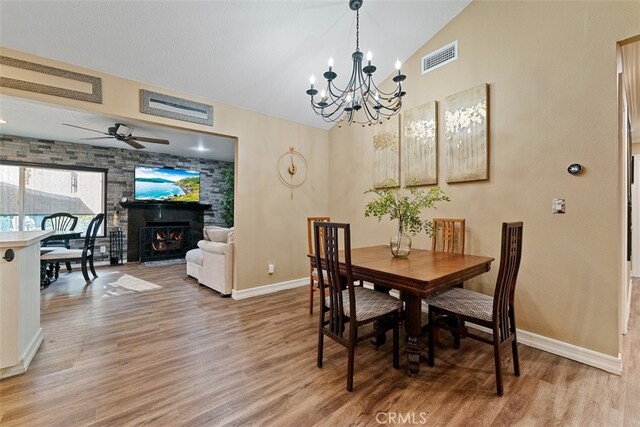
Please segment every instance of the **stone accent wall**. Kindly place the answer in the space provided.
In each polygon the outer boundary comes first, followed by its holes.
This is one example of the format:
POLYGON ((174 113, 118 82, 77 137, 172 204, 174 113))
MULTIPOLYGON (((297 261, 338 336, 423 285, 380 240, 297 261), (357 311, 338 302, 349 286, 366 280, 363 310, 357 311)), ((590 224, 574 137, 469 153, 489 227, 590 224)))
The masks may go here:
MULTIPOLYGON (((233 163, 221 161, 169 155, 150 152, 145 150, 133 150, 103 147, 59 141, 44 140, 14 136, 0 135, 0 160, 18 161, 50 165, 80 166, 107 169, 107 215, 105 219, 107 226, 107 237, 96 242, 96 246, 107 246, 106 255, 100 255, 100 259, 108 259, 109 241, 108 234, 113 224, 113 215, 117 207, 120 211, 120 221, 124 236, 124 257, 127 253, 127 210, 120 207, 119 202, 123 196, 133 200, 134 184, 134 168, 137 164, 152 167, 174 167, 180 169, 195 170, 201 173, 200 195, 201 203, 212 204, 211 210, 204 211, 204 225, 224 225, 221 208, 222 192, 222 168, 233 167, 233 163)), ((75 246, 81 246, 83 242, 77 241, 75 246)))

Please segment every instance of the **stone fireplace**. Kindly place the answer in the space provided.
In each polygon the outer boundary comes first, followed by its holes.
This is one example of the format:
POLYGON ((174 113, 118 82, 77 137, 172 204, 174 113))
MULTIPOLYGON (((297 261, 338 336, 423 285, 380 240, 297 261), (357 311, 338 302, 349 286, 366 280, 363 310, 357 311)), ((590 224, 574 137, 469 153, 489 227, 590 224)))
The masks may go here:
POLYGON ((210 209, 211 205, 194 203, 156 202, 122 202, 122 206, 127 209, 128 220, 127 245, 127 258, 128 262, 141 261, 163 260, 184 257, 187 251, 197 247, 197 242, 203 238, 202 232, 204 225, 204 211, 210 209))

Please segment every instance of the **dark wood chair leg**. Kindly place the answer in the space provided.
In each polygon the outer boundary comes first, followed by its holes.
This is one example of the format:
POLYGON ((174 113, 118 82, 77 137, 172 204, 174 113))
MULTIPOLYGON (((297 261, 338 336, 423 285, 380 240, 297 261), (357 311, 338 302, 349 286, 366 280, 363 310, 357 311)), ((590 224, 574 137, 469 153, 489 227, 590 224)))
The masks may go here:
POLYGON ((310 284, 309 293, 310 291, 309 298, 310 303, 309 310, 309 314, 312 315, 313 315, 313 306, 314 294, 313 279, 310 279, 310 284))
POLYGON ((501 360, 501 346, 499 338, 499 331, 496 329, 494 329, 494 349, 495 369, 496 375, 497 395, 502 397, 503 393, 502 373, 501 360))
POLYGON ((515 376, 519 377, 520 375, 519 357, 518 355, 517 340, 516 327, 515 323, 514 312, 511 307, 509 314, 511 326, 513 333, 512 350, 512 354, 514 366, 514 370, 515 376))
POLYGON ((434 324, 435 314, 434 315, 435 308, 429 306, 428 315, 428 324, 429 328, 428 335, 428 365, 432 367, 434 366, 435 336, 437 329, 434 324))
POLYGON ((87 259, 83 259, 81 262, 81 267, 82 273, 86 282, 86 283, 90 283, 91 281, 87 271, 87 259))
POLYGON ((71 264, 70 262, 66 262, 66 268, 68 272, 71 272, 72 270, 71 264))
POLYGON ((512 342, 512 354, 514 366, 514 373, 516 377, 519 377, 520 375, 519 359, 518 354, 517 341, 514 336, 514 340, 512 342))
POLYGON ((92 275, 93 273, 94 278, 97 278, 98 276, 95 270, 94 266, 94 262, 93 255, 90 257, 89 258, 89 264, 92 275))
POLYGON ((354 366, 355 350, 355 342, 350 339, 348 351, 348 361, 347 384, 347 391, 351 392, 353 389, 354 366))
POLYGON ((393 318, 393 323, 394 321, 393 328, 393 365, 394 369, 400 369, 399 358, 399 313, 394 311, 393 318))
POLYGON ((453 342, 454 348, 455 349, 460 349, 461 332, 464 324, 464 321, 463 321, 459 319, 454 319, 455 323, 456 321, 456 326, 457 332, 453 333, 454 343, 453 342))
POLYGON ((322 323, 323 319, 321 317, 320 322, 320 324, 318 338, 318 347, 317 362, 317 366, 318 368, 322 368, 323 362, 323 340, 322 323))

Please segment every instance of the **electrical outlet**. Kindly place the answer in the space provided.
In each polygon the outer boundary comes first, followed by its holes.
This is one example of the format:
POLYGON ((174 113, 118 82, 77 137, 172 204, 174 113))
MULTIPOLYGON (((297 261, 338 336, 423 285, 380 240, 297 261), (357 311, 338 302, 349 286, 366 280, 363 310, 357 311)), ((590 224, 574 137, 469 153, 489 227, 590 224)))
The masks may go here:
POLYGON ((100 253, 106 253, 106 246, 100 246, 100 253))
POLYGON ((275 261, 269 261, 268 264, 268 273, 270 274, 274 274, 275 272, 275 261))

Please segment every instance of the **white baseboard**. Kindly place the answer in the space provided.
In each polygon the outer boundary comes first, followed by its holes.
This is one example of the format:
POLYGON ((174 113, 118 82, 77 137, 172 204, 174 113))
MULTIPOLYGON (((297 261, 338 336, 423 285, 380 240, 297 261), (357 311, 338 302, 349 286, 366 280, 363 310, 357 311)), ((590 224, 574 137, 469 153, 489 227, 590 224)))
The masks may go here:
MULTIPOLYGON (((517 338, 519 343, 544 351, 572 360, 610 372, 617 375, 621 375, 622 371, 622 359, 620 354, 616 357, 594 351, 530 332, 519 329, 517 331, 517 338)), ((476 329, 488 333, 492 333, 488 328, 468 323, 468 327, 476 329)))
POLYGON ((39 328, 38 332, 34 336, 25 350, 19 363, 13 366, 0 369, 0 379, 2 379, 25 373, 40 346, 43 341, 43 329, 39 328))
POLYGON ((39 328, 38 332, 34 336, 28 346, 23 355, 23 362, 25 371, 26 371, 36 353, 40 346, 43 341, 43 329, 39 328))
MULTIPOLYGON (((517 328, 517 338, 519 343, 572 360, 601 369, 614 374, 621 375, 622 371, 622 358, 620 354, 616 357, 597 352, 547 337, 523 330, 517 328)), ((489 329, 475 324, 467 323, 468 327, 490 334, 493 332, 489 329)), ((423 300, 422 305, 422 312, 428 312, 428 306, 423 300)))
POLYGON ((243 290, 233 290, 231 295, 233 299, 237 300, 249 298, 294 288, 304 286, 309 284, 309 277, 303 278, 256 287, 243 290))

